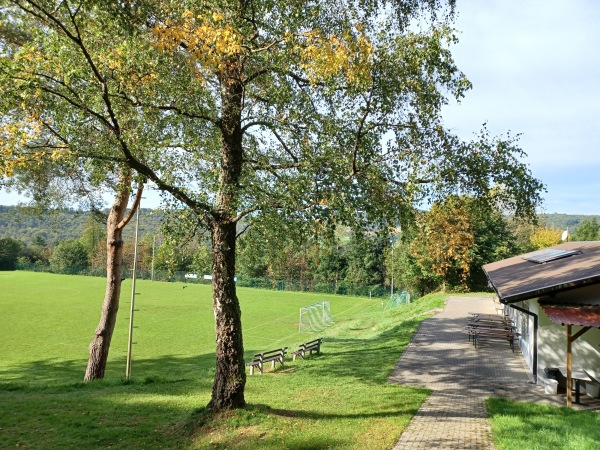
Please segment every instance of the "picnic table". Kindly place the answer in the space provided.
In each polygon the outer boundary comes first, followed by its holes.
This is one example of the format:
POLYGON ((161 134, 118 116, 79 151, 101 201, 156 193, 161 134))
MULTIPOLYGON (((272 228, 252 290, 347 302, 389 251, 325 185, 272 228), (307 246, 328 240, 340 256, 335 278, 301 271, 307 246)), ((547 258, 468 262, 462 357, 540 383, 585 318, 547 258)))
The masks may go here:
MULTIPOLYGON (((576 396, 575 403, 580 405, 580 392, 581 382, 591 383, 593 381, 590 377, 585 370, 579 369, 573 369, 571 372, 571 379, 575 381, 575 392, 576 396)), ((560 367, 559 370, 562 376, 567 377, 567 369, 564 367, 560 367)))
POLYGON ((473 341, 473 345, 477 348, 477 339, 496 339, 507 340, 514 354, 514 342, 515 338, 518 338, 521 334, 513 330, 505 329, 492 328, 480 327, 466 327, 465 332, 469 335, 469 339, 473 341))
POLYGON ((512 320, 510 316, 506 315, 493 314, 485 313, 478 313, 471 312, 467 313, 471 316, 468 320, 477 320, 475 319, 484 320, 484 319, 491 320, 512 320))
POLYGON ((513 322, 485 321, 468 321, 466 327, 476 328, 480 327, 484 328, 505 329, 512 329, 516 327, 513 322))
POLYGON ((466 326, 464 330, 468 335, 470 341, 472 340, 474 346, 477 347, 477 339, 496 339, 507 340, 514 353, 514 339, 520 336, 516 331, 513 320, 508 316, 501 316, 492 314, 478 313, 469 313, 471 317, 468 318, 466 326))

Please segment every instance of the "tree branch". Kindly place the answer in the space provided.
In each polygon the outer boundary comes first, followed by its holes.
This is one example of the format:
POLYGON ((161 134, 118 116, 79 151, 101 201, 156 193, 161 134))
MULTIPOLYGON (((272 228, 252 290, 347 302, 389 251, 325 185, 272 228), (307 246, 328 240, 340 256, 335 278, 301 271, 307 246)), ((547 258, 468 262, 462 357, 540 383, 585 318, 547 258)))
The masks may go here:
POLYGON ((144 183, 139 183, 138 188, 134 202, 127 216, 118 224, 116 228, 120 230, 124 228, 128 224, 139 207, 141 200, 144 187, 144 183))

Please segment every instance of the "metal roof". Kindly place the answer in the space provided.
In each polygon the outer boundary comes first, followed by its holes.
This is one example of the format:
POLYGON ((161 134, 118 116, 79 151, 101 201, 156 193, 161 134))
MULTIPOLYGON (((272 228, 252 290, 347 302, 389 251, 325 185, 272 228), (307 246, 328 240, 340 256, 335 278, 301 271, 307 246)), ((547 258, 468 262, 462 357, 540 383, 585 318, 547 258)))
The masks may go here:
POLYGON ((541 264, 525 260, 521 255, 484 265, 483 269, 490 283, 498 295, 499 300, 503 303, 511 303, 539 297, 543 295, 591 284, 600 283, 600 241, 567 242, 549 248, 551 249, 578 250, 580 253, 559 259, 552 260, 541 264))
POLYGON ((545 312, 552 322, 562 325, 570 325, 596 327, 600 327, 600 306, 596 305, 574 305, 556 304, 540 302, 540 304, 545 312))

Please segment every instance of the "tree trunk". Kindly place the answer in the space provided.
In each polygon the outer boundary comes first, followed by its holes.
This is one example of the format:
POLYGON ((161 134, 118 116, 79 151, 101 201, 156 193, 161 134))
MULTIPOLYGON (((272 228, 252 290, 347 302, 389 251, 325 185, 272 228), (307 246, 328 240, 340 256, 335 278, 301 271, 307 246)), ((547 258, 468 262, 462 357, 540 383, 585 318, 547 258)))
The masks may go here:
POLYGON ((222 101, 220 127, 222 140, 221 145, 221 162, 219 178, 219 186, 216 198, 216 210, 210 225, 213 250, 213 304, 216 326, 216 371, 211 400, 208 406, 215 410, 240 408, 245 406, 244 391, 246 381, 240 307, 236 292, 235 279, 236 213, 239 183, 243 162, 241 119, 243 92, 240 72, 241 62, 233 57, 226 72, 221 78, 221 97, 222 101))
POLYGON ((130 195, 129 188, 131 184, 131 177, 124 174, 121 179, 129 184, 120 184, 121 188, 117 194, 107 220, 107 259, 106 264, 107 272, 105 296, 102 308, 100 321, 89 347, 89 358, 84 381, 90 381, 104 378, 110 345, 116 321, 120 298, 123 258, 123 244, 122 237, 123 225, 122 221, 128 204, 130 195))
POLYGON ((245 406, 244 391, 246 379, 242 333, 241 312, 236 292, 235 279, 235 254, 236 232, 235 224, 228 224, 214 223, 212 231, 213 255, 213 307, 216 325, 216 370, 211 401, 208 406, 214 410, 240 408, 245 406))

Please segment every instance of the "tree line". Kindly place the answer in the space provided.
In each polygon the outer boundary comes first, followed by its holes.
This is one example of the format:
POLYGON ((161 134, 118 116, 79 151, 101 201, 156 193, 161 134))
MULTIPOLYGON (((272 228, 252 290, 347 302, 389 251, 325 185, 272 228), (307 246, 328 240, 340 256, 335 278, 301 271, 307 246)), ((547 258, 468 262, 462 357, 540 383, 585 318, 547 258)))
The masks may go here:
MULTIPOLYGON (((486 290, 487 282, 481 268, 483 264, 559 243, 563 230, 553 226, 520 223, 468 197, 453 197, 442 203, 436 203, 427 211, 418 212, 413 223, 408 227, 373 228, 365 230, 314 222, 309 226, 284 221, 255 223, 240 236, 237 251, 237 285, 244 286, 344 294, 380 296, 389 294, 395 284, 395 290, 408 290, 414 296, 441 289, 452 290, 486 290)), ((84 225, 80 235, 51 243, 46 240, 47 230, 39 228, 30 242, 8 237, 0 238, 0 269, 10 270, 18 267, 62 273, 81 273, 104 276, 106 263, 106 228, 101 216, 76 214, 71 210, 63 220, 63 229, 70 227, 69 217, 77 225, 84 225)), ((141 210, 142 224, 138 246, 138 273, 145 277, 163 280, 183 280, 186 273, 196 274, 199 278, 211 273, 212 257, 209 238, 204 234, 193 236, 169 232, 169 227, 162 229, 157 221, 164 217, 159 211, 141 210)), ((571 236, 571 240, 600 240, 600 223, 593 217, 582 220, 571 236)), ((134 250, 134 228, 130 227, 124 246, 124 276, 131 276, 134 250)), ((13 206, 9 211, 18 211, 13 206)))

